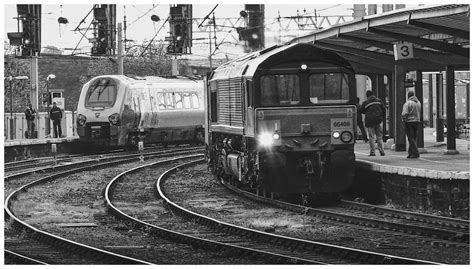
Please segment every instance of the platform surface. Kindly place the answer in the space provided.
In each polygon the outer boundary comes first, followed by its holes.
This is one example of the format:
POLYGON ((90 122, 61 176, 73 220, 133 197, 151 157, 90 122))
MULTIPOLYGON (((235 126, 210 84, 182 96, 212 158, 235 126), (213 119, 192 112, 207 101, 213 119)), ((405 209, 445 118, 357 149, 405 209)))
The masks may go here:
POLYGON ((4 140, 4 147, 19 146, 34 145, 47 144, 58 143, 77 142, 79 139, 79 137, 64 137, 60 138, 49 138, 29 139, 22 139, 8 140, 4 140))
POLYGON ((378 149, 375 156, 369 156, 370 148, 369 143, 358 140, 355 146, 355 152, 356 160, 366 168, 377 171, 389 173, 395 173, 403 175, 407 175, 425 177, 436 179, 469 179, 470 163, 470 148, 468 139, 456 139, 456 149, 460 154, 450 155, 445 154, 447 150, 446 143, 446 136, 443 142, 436 142, 436 137, 434 136, 435 128, 424 128, 424 149, 420 149, 420 158, 412 159, 407 158, 408 153, 404 151, 398 151, 392 150, 389 143, 385 144, 385 156, 380 156, 378 149))

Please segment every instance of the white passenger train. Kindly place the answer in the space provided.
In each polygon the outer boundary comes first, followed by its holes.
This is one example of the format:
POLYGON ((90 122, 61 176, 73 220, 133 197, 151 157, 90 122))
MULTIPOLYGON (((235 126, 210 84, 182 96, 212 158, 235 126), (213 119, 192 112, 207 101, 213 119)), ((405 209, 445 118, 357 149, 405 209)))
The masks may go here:
POLYGON ((77 132, 82 142, 90 142, 95 145, 112 146, 136 146, 141 139, 145 143, 198 143, 203 142, 204 123, 204 101, 203 97, 204 85, 202 81, 184 77, 130 77, 122 75, 106 75, 93 78, 83 86, 80 96, 77 109, 77 132))

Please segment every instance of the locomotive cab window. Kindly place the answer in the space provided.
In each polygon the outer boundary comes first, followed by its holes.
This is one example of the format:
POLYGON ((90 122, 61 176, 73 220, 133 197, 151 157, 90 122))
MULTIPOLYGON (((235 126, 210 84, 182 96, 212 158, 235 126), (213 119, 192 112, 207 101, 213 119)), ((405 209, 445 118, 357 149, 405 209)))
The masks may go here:
POLYGON ((85 107, 112 107, 116 101, 117 90, 115 82, 111 79, 99 79, 90 85, 86 96, 85 103, 85 107))
POLYGON ((265 75, 261 77, 260 82, 260 100, 261 105, 268 106, 278 106, 295 105, 300 103, 300 83, 298 75, 279 74, 274 75, 265 75))
POLYGON ((310 75, 309 81, 310 95, 310 101, 312 104, 329 103, 347 103, 349 100, 349 78, 348 74, 344 73, 319 73, 310 75))

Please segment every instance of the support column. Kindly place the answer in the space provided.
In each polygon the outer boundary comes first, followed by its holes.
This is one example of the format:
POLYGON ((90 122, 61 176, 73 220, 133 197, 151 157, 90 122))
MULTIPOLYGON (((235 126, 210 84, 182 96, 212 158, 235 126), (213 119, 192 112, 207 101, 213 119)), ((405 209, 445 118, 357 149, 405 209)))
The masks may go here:
POLYGON ((38 57, 34 56, 30 58, 30 102, 35 110, 38 111, 38 61, 38 57))
MULTIPOLYGON (((380 98, 385 105, 386 103, 387 96, 386 87, 384 81, 384 75, 377 75, 376 78, 376 84, 378 96, 378 98, 380 98)), ((388 120, 384 119, 382 128, 383 132, 384 142, 386 142, 387 125, 387 121, 388 120)))
POLYGON ((424 147, 424 122, 423 118, 424 114, 423 109, 424 105, 423 92, 423 81, 422 77, 423 75, 422 71, 418 70, 416 72, 415 94, 416 98, 421 102, 420 123, 419 130, 417 134, 417 147, 423 149, 424 147))
POLYGON ((455 105, 455 90, 454 71, 454 67, 449 64, 446 68, 446 96, 447 118, 447 150, 443 153, 451 155, 458 154, 460 153, 456 149, 456 136, 455 105))
POLYGON ((118 23, 117 28, 117 34, 118 32, 117 40, 118 38, 117 49, 118 67, 118 75, 123 75, 123 51, 122 32, 122 24, 120 23, 118 23))
POLYGON ((389 116, 388 119, 389 131, 389 135, 390 139, 395 137, 395 133, 394 131, 395 127, 394 120, 395 119, 394 114, 394 87, 395 82, 394 81, 394 73, 387 75, 388 79, 388 84, 389 90, 388 88, 389 107, 388 111, 389 116))
POLYGON ((466 117, 467 121, 466 123, 470 124, 470 83, 467 83, 466 86, 466 117))
POLYGON ((436 74, 436 104, 437 102, 436 108, 437 112, 436 125, 436 142, 443 142, 444 140, 444 131, 443 110, 443 78, 442 74, 436 74))
POLYGON ((430 109, 426 112, 429 113, 429 127, 432 128, 434 127, 434 119, 433 106, 434 108, 433 99, 433 75, 431 74, 429 74, 428 81, 429 79, 428 89, 429 93, 428 94, 428 109, 430 109))
POLYGON ((403 65, 395 64, 395 72, 394 103, 394 116, 393 120, 395 124, 395 151, 406 151, 406 138, 404 125, 401 118, 401 114, 403 106, 406 100, 405 77, 406 79, 406 69, 403 65))

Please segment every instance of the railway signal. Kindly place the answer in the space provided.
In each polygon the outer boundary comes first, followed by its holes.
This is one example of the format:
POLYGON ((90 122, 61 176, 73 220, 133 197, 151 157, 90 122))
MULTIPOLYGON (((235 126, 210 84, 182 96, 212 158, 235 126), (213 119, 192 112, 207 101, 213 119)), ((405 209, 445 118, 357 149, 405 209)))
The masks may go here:
POLYGON ((170 32, 171 36, 166 38, 170 43, 167 49, 167 54, 190 54, 192 45, 192 5, 184 5, 178 4, 178 5, 170 7, 170 32))
POLYGON ((93 44, 91 51, 91 54, 96 56, 107 55, 115 55, 116 29, 115 31, 116 15, 116 5, 101 5, 99 8, 99 5, 95 5, 93 9, 94 21, 94 38, 89 39, 93 44))
POLYGON ((17 5, 17 10, 18 16, 16 19, 20 22, 21 20, 22 31, 7 33, 11 45, 18 46, 20 47, 22 56, 32 56, 39 55, 41 48, 41 5, 17 5))

